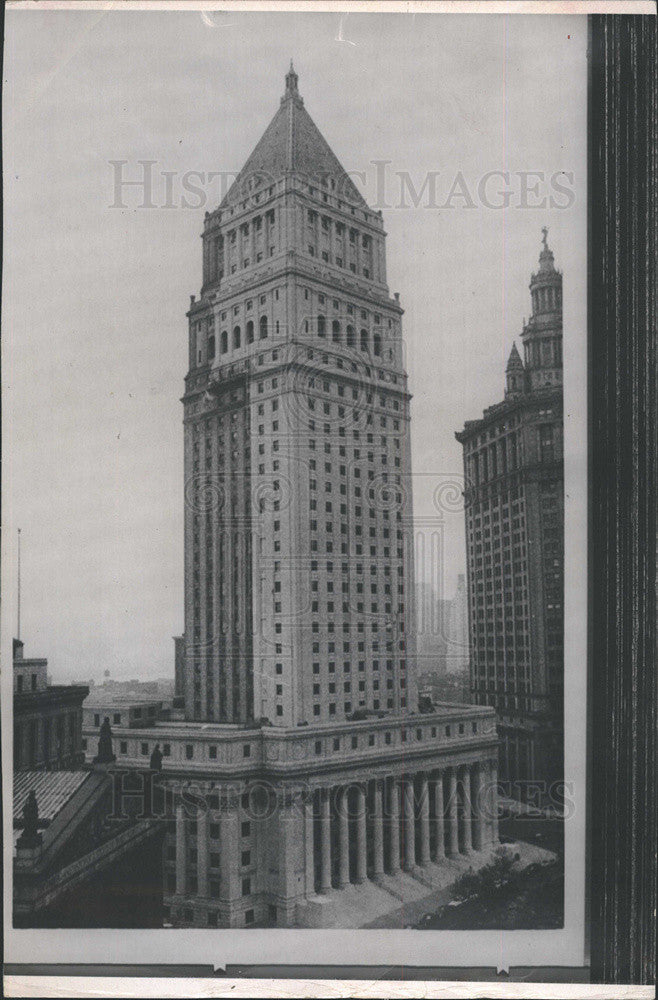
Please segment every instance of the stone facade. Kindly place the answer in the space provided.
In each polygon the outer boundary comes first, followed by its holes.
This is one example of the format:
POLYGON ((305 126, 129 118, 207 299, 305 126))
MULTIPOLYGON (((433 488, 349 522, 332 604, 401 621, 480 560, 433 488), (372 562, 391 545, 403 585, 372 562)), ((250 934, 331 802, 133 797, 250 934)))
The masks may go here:
POLYGON ((78 767, 84 759, 82 740, 82 704, 90 689, 82 685, 48 685, 47 660, 43 658, 24 658, 23 643, 14 639, 13 667, 14 683, 13 712, 14 770, 54 770, 78 767))
POLYGON ((507 365, 505 401, 486 410, 482 419, 469 422, 456 436, 464 448, 466 532, 471 653, 471 685, 476 703, 493 705, 498 713, 501 737, 501 774, 515 797, 521 795, 528 782, 541 782, 545 791, 563 780, 564 613, 563 608, 564 508, 562 354, 562 274, 555 269, 545 230, 539 269, 531 278, 532 316, 522 331, 524 361, 514 345, 507 365))
MULTIPOLYGON (((167 826, 165 845, 165 902, 169 921, 177 926, 359 926, 400 906, 401 900, 427 896, 469 866, 484 863, 497 843, 497 739, 492 708, 446 705, 430 715, 398 716, 301 728, 257 727, 159 723, 145 730, 116 729, 112 734, 118 780, 145 768, 156 744, 163 754, 162 772, 156 777, 166 791, 162 814, 167 826)), ((90 729, 88 758, 92 761, 95 746, 90 729)))
POLYGON ((189 310, 189 366, 184 397, 186 509, 185 562, 186 718, 197 720, 243 723, 262 718, 277 726, 322 723, 364 712, 415 711, 412 516, 410 481, 409 397, 403 359, 400 303, 386 288, 383 218, 363 201, 304 108, 292 69, 279 110, 219 209, 205 217, 203 289, 189 310))

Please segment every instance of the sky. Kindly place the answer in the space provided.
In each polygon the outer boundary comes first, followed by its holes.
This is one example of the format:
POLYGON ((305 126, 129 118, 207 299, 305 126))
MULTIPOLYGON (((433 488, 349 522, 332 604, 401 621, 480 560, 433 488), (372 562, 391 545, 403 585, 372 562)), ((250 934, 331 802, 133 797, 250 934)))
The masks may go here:
POLYGON ((461 451, 453 432, 503 396, 505 362, 530 310, 528 282, 537 265, 543 225, 565 280, 565 339, 586 333, 569 327, 570 303, 585 300, 586 19, 581 16, 310 14, 8 10, 6 14, 4 80, 3 455, 4 615, 15 632, 16 528, 22 537, 21 633, 28 655, 48 656, 53 679, 155 677, 173 674, 173 637, 183 629, 183 474, 182 393, 187 361, 187 307, 200 285, 203 214, 219 202, 219 181, 194 182, 202 194, 184 199, 183 178, 192 171, 237 173, 276 111, 292 56, 306 108, 346 169, 354 172, 365 198, 384 213, 389 288, 400 294, 412 403, 412 459, 417 529, 441 539, 441 558, 431 582, 448 598, 465 566, 463 512, 451 491, 462 475, 461 451), (126 180, 143 176, 140 161, 152 161, 152 208, 144 208, 143 189, 125 187, 116 207, 117 160, 126 180))

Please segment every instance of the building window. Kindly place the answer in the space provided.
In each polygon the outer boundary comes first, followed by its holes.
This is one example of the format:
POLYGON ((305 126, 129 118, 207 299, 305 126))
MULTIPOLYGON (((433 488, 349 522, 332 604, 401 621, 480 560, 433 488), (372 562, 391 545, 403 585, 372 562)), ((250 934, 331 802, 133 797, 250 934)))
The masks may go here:
POLYGON ((242 896, 249 896, 251 893, 251 878, 243 878, 242 881, 241 890, 242 896))
POLYGON ((245 912, 245 924, 253 924, 255 920, 254 909, 250 909, 245 912))
POLYGON ((113 724, 119 725, 121 721, 121 717, 120 713, 114 713, 113 716, 113 724))
POLYGON ((268 334, 268 322, 266 316, 261 316, 259 324, 259 339, 266 339, 268 334))
POLYGON ((100 724, 100 715, 98 714, 94 714, 94 726, 99 728, 100 724))
MULTIPOLYGON (((120 744, 120 753, 124 755, 127 754, 128 750, 127 741, 121 741, 120 744)), ((86 750, 86 746, 85 744, 85 748, 86 750)), ((86 745, 86 740, 85 743, 86 745)))
POLYGON ((185 751, 186 759, 190 760, 193 759, 193 753, 194 749, 192 744, 186 744, 185 751))

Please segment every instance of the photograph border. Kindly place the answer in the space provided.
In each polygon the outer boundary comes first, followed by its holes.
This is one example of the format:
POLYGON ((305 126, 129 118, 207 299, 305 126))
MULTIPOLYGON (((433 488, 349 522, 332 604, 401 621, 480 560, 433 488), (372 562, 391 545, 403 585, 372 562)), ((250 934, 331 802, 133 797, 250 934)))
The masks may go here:
MULTIPOLYGON (((655 16, 589 14, 588 159, 588 314, 589 388, 589 561, 588 777, 589 907, 590 983, 649 984, 655 981, 656 813, 656 441, 658 418, 656 403, 656 233, 658 229, 658 100, 655 67, 658 39, 655 16)), ((435 981, 439 977, 492 982, 498 996, 502 983, 528 978, 533 969, 513 970, 501 977, 481 969, 385 969, 332 969, 228 966, 221 982, 229 992, 228 977, 271 977, 281 989, 287 978, 340 979, 435 981)), ((6 995, 55 995, 17 992, 10 987, 28 974, 58 975, 52 986, 61 994, 63 979, 72 967, 5 965, 6 995)), ((542 969, 536 982, 583 982, 581 969, 542 969)), ((136 975, 126 967, 86 966, 87 974, 136 975)), ((183 969, 161 966, 138 975, 181 975, 183 969)), ((197 968, 186 970, 185 975, 205 975, 197 968)), ((320 992, 293 995, 336 995, 320 992)))
POLYGON ((590 892, 591 976, 593 982, 655 983, 656 815, 656 464, 658 415, 656 409, 656 275, 658 108, 656 73, 657 41, 656 18, 628 15, 590 17, 588 200, 590 419, 590 642, 589 686, 590 724, 590 809, 591 865, 588 878, 590 892))

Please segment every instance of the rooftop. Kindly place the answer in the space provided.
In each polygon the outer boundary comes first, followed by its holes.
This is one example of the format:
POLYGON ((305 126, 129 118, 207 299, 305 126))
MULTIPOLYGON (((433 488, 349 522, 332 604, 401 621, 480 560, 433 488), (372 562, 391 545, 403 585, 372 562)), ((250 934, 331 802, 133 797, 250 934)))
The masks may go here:
POLYGON ((335 185, 337 194, 358 207, 367 207, 365 201, 304 107, 304 103, 298 91, 298 77, 291 65, 286 78, 286 88, 279 108, 222 202, 222 208, 228 206, 244 197, 246 185, 249 181, 259 180, 262 184, 269 184, 290 172, 313 178, 320 184, 322 178, 335 185))
POLYGON ((18 771, 14 776, 13 813, 14 826, 21 825, 24 805, 30 791, 34 790, 38 803, 40 824, 46 825, 53 821, 76 791, 87 781, 93 777, 91 773, 86 771, 18 771))

